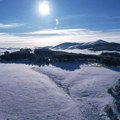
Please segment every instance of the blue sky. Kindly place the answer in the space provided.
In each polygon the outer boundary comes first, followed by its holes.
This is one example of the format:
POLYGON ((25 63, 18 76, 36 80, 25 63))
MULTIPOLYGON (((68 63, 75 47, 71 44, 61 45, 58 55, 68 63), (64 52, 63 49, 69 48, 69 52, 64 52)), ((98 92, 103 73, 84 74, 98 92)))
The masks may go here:
MULTIPOLYGON (((49 2, 51 11, 49 15, 45 16, 40 15, 38 8, 40 2, 45 1, 45 0, 0 0, 0 42, 4 43, 4 42, 12 40, 18 42, 18 44, 22 43, 27 41, 28 45, 35 43, 39 43, 39 45, 45 45, 58 44, 58 43, 67 41, 74 42, 80 42, 93 41, 97 39, 104 39, 110 41, 114 41, 119 42, 120 38, 120 0, 47 0, 49 2)), ((11 42, 11 44, 13 43, 15 42, 11 42)))

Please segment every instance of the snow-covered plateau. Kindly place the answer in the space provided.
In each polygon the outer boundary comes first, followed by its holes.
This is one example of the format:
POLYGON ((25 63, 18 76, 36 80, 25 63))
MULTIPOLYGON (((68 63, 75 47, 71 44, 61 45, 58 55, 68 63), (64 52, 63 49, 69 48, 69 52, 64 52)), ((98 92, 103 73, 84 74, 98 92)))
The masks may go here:
POLYGON ((47 66, 43 66, 39 67, 34 65, 17 64, 17 63, 10 64, 0 63, 0 69, 1 67, 0 74, 0 120, 106 120, 107 118, 103 110, 106 104, 111 103, 113 100, 111 96, 107 93, 107 89, 113 85, 120 77, 120 68, 108 68, 102 67, 95 65, 81 65, 77 63, 68 63, 70 64, 62 63, 58 63, 47 66))

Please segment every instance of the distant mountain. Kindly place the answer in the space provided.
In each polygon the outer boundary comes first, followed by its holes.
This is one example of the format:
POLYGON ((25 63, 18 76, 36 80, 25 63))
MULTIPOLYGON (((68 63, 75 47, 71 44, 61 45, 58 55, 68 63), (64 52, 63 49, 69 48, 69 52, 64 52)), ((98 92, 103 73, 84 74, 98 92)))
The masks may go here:
POLYGON ((52 47, 52 49, 64 49, 62 50, 67 49, 74 49, 78 47, 84 43, 74 43, 66 42, 61 44, 60 44, 56 46, 52 47))
POLYGON ((50 48, 53 49, 59 50, 57 49, 62 50, 64 50, 69 49, 67 50, 72 49, 87 49, 95 51, 101 51, 105 50, 114 51, 120 51, 120 44, 118 43, 109 42, 102 40, 96 40, 98 41, 91 42, 77 43, 66 42, 50 48))
POLYGON ((107 44, 109 43, 103 40, 96 40, 98 41, 90 42, 86 42, 80 43, 72 42, 74 43, 70 42, 66 42, 53 47, 51 48, 54 49, 77 49, 75 48, 84 49, 85 48, 86 50, 86 46, 88 48, 91 46, 98 45, 107 44))
POLYGON ((90 48, 94 46, 104 45, 109 44, 109 42, 102 40, 96 40, 98 41, 84 43, 76 48, 82 49, 86 49, 90 48))
POLYGON ((84 43, 83 42, 82 46, 88 46, 95 45, 108 44, 108 42, 103 40, 97 40, 98 41, 84 43))

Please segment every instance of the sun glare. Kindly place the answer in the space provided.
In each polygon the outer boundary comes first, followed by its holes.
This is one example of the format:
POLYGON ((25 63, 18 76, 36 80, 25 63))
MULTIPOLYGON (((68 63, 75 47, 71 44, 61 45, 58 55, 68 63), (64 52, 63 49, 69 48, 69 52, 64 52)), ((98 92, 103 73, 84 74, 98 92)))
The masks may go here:
POLYGON ((48 15, 50 12, 50 6, 48 1, 43 1, 43 2, 39 4, 39 11, 41 15, 48 15))

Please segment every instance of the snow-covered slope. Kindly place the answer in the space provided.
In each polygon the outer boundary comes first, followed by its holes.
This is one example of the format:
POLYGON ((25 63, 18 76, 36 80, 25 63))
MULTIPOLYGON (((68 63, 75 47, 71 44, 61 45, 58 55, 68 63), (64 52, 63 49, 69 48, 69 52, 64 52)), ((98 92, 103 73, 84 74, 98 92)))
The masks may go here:
POLYGON ((107 44, 109 42, 102 40, 98 40, 96 41, 84 43, 80 46, 85 46, 98 45, 107 44))
MULTIPOLYGON (((120 73, 119 75, 120 70, 114 70, 101 67, 97 67, 86 65, 82 65, 77 67, 72 71, 68 69, 66 70, 62 68, 66 65, 61 63, 62 67, 57 67, 61 65, 52 65, 40 67, 35 66, 31 66, 20 64, 2 64, 1 62, 0 67, 1 68, 0 73, 0 120, 105 120, 101 114, 104 106, 108 103, 112 101, 110 96, 107 93, 107 89, 120 77, 120 73)), ((71 65, 77 63, 71 63, 71 65)))
POLYGON ((61 116, 61 120, 65 118, 66 120, 70 120, 68 119, 71 118, 71 120, 77 120, 79 116, 77 108, 75 103, 74 102, 68 95, 64 94, 64 91, 57 86, 48 76, 41 73, 38 73, 34 71, 28 66, 24 65, 11 64, 5 65, 7 64, 0 64, 0 66, 2 69, 0 72, 0 119, 3 120, 8 120, 6 119, 13 120, 28 120, 26 119, 33 120, 55 120, 60 118, 61 116))
POLYGON ((93 45, 91 46, 98 45, 106 44, 109 43, 103 40, 98 40, 96 41, 91 42, 77 43, 72 43, 68 42, 60 44, 56 46, 52 47, 52 49, 64 49, 62 50, 67 49, 74 49, 82 47, 87 47, 93 45))
POLYGON ((78 47, 79 46, 83 44, 84 43, 74 43, 67 42, 60 44, 56 46, 52 47, 52 49, 64 49, 62 50, 67 49, 73 49, 78 47))
POLYGON ((50 47, 49 49, 57 51, 62 51, 74 53, 90 54, 94 54, 99 55, 103 52, 115 52, 120 53, 120 44, 118 43, 112 43, 102 40, 98 40, 96 41, 91 42, 79 43, 63 43, 58 45, 54 47, 50 47))

